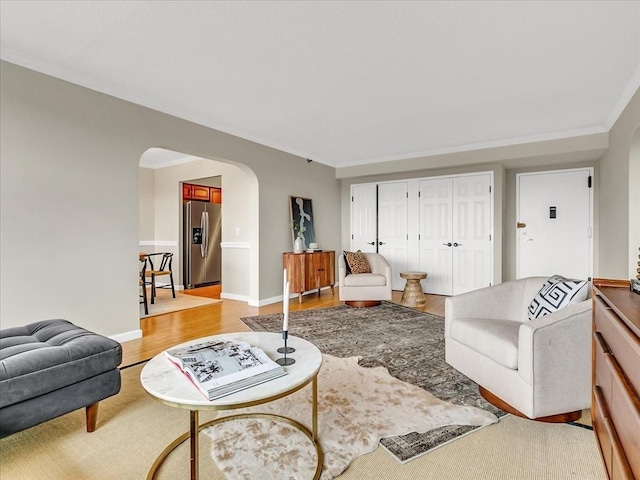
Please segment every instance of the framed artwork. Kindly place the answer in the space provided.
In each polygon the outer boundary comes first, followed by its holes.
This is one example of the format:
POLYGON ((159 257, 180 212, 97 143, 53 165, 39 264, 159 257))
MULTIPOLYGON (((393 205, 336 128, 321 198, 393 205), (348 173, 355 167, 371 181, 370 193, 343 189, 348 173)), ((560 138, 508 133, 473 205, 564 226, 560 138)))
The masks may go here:
POLYGON ((290 196, 290 218, 292 230, 292 242, 295 242, 296 238, 301 237, 304 242, 304 248, 307 249, 310 243, 316 242, 315 238, 312 207, 312 200, 310 199, 294 196, 290 196))

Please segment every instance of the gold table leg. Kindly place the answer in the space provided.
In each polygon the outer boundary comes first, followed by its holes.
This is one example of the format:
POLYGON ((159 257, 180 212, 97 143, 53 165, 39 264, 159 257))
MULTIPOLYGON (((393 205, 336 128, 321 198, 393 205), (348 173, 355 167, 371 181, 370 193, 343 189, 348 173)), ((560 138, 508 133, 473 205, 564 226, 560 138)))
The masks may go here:
POLYGON ((198 480, 199 472, 199 438, 198 440, 199 432, 199 412, 196 410, 190 410, 190 460, 191 480, 198 480))
POLYGON ((322 472, 323 460, 323 451, 318 438, 318 393, 317 375, 312 380, 312 431, 305 426, 293 419, 279 415, 262 413, 249 413, 232 415, 208 421, 199 426, 199 411, 190 409, 190 430, 177 438, 167 446, 155 460, 148 473, 147 480, 154 480, 158 469, 169 454, 188 438, 190 439, 190 480, 198 480, 199 474, 199 446, 198 437, 200 431, 210 426, 239 419, 261 418, 274 420, 288 424, 294 427, 306 436, 312 443, 315 448, 317 456, 316 469, 313 479, 318 480, 322 472))

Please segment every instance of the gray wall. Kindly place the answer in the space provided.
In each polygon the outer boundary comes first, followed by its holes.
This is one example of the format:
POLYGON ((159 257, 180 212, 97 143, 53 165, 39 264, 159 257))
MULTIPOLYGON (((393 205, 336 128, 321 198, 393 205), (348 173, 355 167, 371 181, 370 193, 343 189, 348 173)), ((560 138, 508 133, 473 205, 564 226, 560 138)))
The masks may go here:
POLYGON ((0 281, 0 326, 4 328, 49 318, 66 318, 86 328, 124 340, 139 333, 139 313, 137 276, 139 224, 139 159, 147 149, 155 147, 247 166, 259 184, 257 238, 250 248, 251 279, 256 303, 281 295, 282 252, 291 249, 288 202, 289 195, 302 195, 314 199, 314 218, 319 240, 326 250, 340 247, 339 188, 334 169, 267 147, 50 77, 3 61, 0 65, 0 120, 2 124, 0 143, 1 172, 0 253, 2 266, 0 281))
MULTIPOLYGON (((249 251, 251 302, 264 303, 280 297, 282 252, 291 250, 288 198, 292 194, 314 199, 314 223, 321 248, 338 250, 348 245, 348 184, 417 177, 453 172, 492 170, 503 176, 501 193, 495 197, 504 199, 498 213, 504 218, 505 204, 515 200, 506 196, 505 169, 536 167, 542 170, 553 164, 579 165, 600 159, 599 218, 598 277, 628 278, 630 252, 630 189, 640 188, 640 180, 630 179, 630 151, 635 132, 640 126, 640 95, 638 91, 609 133, 420 158, 336 170, 304 159, 4 62, 0 63, 0 263, 0 326, 4 328, 47 318, 65 318, 103 334, 135 335, 138 330, 137 256, 140 231, 147 227, 139 224, 139 178, 139 158, 150 147, 162 148, 235 164, 258 182, 257 220, 249 251)), ((509 270, 508 243, 501 254, 506 278, 509 270)))
POLYGON ((630 196, 630 192, 637 192, 640 188, 640 176, 636 167, 636 160, 631 155, 634 136, 640 127, 640 88, 632 98, 610 131, 610 148, 600 161, 600 213, 599 232, 600 236, 599 253, 599 277, 608 278, 628 279, 633 261, 630 257, 630 232, 638 232, 638 216, 633 216, 629 206, 635 204, 635 197, 630 196), (635 228, 629 228, 631 221, 635 228))

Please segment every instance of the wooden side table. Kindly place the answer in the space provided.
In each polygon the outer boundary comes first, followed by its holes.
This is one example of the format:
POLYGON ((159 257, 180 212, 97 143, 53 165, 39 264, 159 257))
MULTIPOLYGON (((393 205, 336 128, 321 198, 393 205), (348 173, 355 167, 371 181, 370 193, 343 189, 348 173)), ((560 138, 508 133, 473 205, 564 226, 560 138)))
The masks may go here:
POLYGON ((420 280, 427 278, 427 273, 421 272, 401 272, 400 277, 406 279, 406 283, 401 300, 401 304, 410 307, 422 307, 426 306, 426 301, 421 287, 420 280))
POLYGON ((283 255, 283 266, 287 269, 288 277, 290 284, 290 292, 298 293, 298 301, 302 304, 302 293, 308 291, 317 289, 320 295, 320 288, 329 286, 334 295, 335 275, 335 251, 324 251, 318 252, 304 252, 298 254, 286 251, 283 255))

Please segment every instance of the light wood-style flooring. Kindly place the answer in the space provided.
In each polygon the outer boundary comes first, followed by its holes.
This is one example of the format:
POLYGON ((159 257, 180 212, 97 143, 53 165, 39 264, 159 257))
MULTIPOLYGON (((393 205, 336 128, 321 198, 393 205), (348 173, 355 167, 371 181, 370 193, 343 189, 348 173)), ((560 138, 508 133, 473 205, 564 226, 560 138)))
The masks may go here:
MULTIPOLYGON (((221 303, 145 318, 140 321, 140 327, 143 333, 142 338, 123 343, 123 359, 121 367, 132 365, 149 359, 166 349, 179 343, 205 336, 249 330, 239 318, 257 315, 282 312, 282 302, 276 303, 261 307, 252 307, 244 302, 224 299, 221 303)), ((338 298, 338 287, 333 296, 330 289, 322 290, 320 295, 316 292, 304 296, 301 305, 293 297, 290 302, 290 311, 295 311, 336 306, 342 304, 338 298)), ((425 295, 427 303, 421 310, 437 315, 444 316, 444 296, 432 295, 425 295)), ((220 285, 196 289, 186 290, 182 293, 213 298, 220 298, 220 285)), ((392 301, 399 304, 402 292, 394 290, 392 301)))

